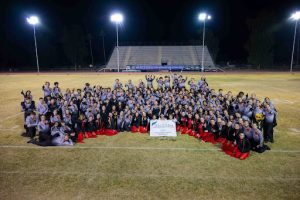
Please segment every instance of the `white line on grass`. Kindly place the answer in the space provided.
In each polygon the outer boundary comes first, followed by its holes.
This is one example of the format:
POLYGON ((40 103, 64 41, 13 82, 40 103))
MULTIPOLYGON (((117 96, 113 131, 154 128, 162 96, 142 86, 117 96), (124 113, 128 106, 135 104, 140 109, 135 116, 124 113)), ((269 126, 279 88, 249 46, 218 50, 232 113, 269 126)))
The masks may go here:
POLYGON ((0 174, 14 174, 31 175, 29 176, 36 175, 62 175, 62 176, 66 175, 95 176, 95 175, 102 176, 113 176, 134 177, 140 177, 161 178, 171 178, 169 177, 178 178, 207 179, 218 178, 216 179, 237 180, 266 180, 273 181, 271 180, 292 181, 296 181, 300 180, 300 177, 268 177, 260 177, 262 176, 257 177, 253 176, 249 177, 241 176, 234 177, 230 176, 216 176, 218 177, 213 176, 201 175, 198 177, 193 176, 189 176, 162 174, 149 174, 127 173, 118 173, 96 172, 90 171, 92 172, 74 171, 23 171, 1 171, 0 174))
POLYGON ((21 114, 23 114, 23 112, 19 112, 21 113, 17 113, 13 115, 11 115, 7 117, 0 120, 0 122, 2 122, 8 119, 13 118, 21 114))
MULTIPOLYGON (((163 150, 192 151, 221 151, 221 149, 214 148, 183 148, 169 147, 171 148, 165 147, 129 147, 105 146, 54 146, 41 147, 37 146, 11 145, 0 145, 0 148, 11 148, 30 149, 118 149, 137 150, 163 150)), ((282 153, 300 153, 300 150, 282 150, 280 149, 276 150, 277 149, 269 151, 267 152, 282 153)))

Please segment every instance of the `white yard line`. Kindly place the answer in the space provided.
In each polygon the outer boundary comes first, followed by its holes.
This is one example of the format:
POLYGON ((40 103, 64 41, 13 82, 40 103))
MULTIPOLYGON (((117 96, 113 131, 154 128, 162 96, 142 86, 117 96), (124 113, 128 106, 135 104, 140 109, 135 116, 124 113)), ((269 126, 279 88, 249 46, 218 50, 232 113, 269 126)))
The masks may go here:
MULTIPOLYGON (((178 148, 174 147, 169 148, 165 147, 127 147, 107 146, 55 146, 41 147, 37 146, 13 145, 0 145, 0 148, 7 148, 26 149, 117 149, 136 150, 153 150, 182 151, 221 151, 221 149, 215 148, 178 148)), ((271 153, 273 152, 276 153, 300 153, 300 150, 287 150, 277 149, 279 150, 274 149, 276 150, 266 151, 271 153)))
POLYGON ((22 112, 18 113, 17 113, 13 115, 11 115, 5 118, 1 119, 0 118, 0 122, 2 122, 11 118, 13 118, 21 114, 25 114, 22 112))
POLYGON ((60 175, 62 176, 67 175, 94 176, 114 176, 131 177, 129 178, 136 177, 141 177, 146 178, 144 177, 157 178, 168 178, 172 177, 174 178, 195 179, 207 179, 205 180, 211 179, 218 178, 216 179, 235 180, 266 180, 270 181, 274 180, 289 181, 296 181, 300 180, 300 177, 282 177, 278 176, 270 177, 264 177, 258 176, 260 177, 252 176, 239 176, 235 177, 229 176, 216 176, 218 177, 213 176, 201 175, 197 177, 197 176, 176 175, 164 174, 149 174, 127 173, 114 173, 98 172, 71 171, 1 171, 0 174, 19 174, 32 176, 33 175, 60 175))

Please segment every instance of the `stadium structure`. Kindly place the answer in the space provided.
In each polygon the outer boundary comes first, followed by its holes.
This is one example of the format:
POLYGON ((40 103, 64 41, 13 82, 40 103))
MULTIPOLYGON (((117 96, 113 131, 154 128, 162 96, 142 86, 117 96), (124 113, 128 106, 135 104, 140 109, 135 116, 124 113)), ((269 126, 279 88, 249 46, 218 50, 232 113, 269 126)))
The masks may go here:
MULTIPOLYGON (((188 46, 119 46, 119 59, 120 71, 186 71, 201 71, 202 63, 202 46, 196 46, 190 45, 188 46)), ((204 71, 224 71, 215 65, 211 55, 206 45, 204 48, 203 61, 204 71)), ((100 71, 117 71, 117 47, 115 47, 105 68, 100 71)))

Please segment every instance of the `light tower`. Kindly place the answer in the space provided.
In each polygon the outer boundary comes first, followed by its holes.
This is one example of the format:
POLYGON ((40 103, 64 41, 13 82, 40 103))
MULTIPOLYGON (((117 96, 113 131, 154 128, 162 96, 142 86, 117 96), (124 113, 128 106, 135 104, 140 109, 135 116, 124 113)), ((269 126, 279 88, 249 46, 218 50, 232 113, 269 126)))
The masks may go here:
POLYGON ((211 16, 205 13, 200 13, 198 16, 198 20, 201 21, 203 21, 203 34, 202 38, 203 36, 202 41, 202 52, 201 67, 201 71, 204 72, 204 53, 205 37, 205 26, 206 20, 210 20, 211 18, 211 16))
POLYGON ((37 47, 36 34, 35 27, 38 23, 39 25, 39 18, 35 16, 31 16, 31 17, 26 18, 27 22, 31 25, 33 26, 34 35, 35 49, 36 58, 37 68, 37 69, 38 74, 40 70, 39 69, 39 65, 38 52, 37 47))
POLYGON ((295 21, 295 25, 294 36, 293 43, 292 52, 291 59, 290 68, 290 72, 292 72, 293 68, 293 60, 295 45, 296 36, 297 32, 297 27, 298 21, 300 18, 300 11, 296 11, 298 12, 293 13, 290 18, 291 19, 295 21))
POLYGON ((117 36, 116 40, 117 40, 116 44, 117 50, 117 61, 118 73, 120 70, 119 54, 119 48, 118 33, 118 29, 119 23, 120 25, 123 21, 123 15, 119 13, 115 13, 111 15, 110 20, 114 23, 116 24, 116 32, 117 36))

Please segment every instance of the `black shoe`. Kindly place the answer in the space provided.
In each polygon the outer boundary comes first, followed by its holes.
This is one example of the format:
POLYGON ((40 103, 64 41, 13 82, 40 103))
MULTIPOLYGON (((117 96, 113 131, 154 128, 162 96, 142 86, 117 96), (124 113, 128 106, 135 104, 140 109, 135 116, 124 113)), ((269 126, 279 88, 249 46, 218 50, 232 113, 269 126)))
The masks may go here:
POLYGON ((265 150, 271 150, 269 146, 265 145, 265 150))

